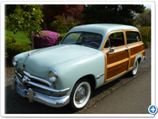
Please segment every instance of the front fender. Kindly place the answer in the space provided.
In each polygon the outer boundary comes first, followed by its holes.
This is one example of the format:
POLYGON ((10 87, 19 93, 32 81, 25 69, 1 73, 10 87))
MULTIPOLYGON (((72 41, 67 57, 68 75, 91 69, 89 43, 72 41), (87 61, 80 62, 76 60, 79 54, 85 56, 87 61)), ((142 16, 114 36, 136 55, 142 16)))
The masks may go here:
POLYGON ((104 76, 96 80, 96 77, 101 74, 104 74, 105 70, 105 61, 104 56, 102 52, 99 52, 93 55, 79 58, 65 63, 57 66, 57 67, 54 68, 58 75, 58 82, 56 84, 56 88, 59 89, 70 88, 70 92, 69 90, 68 95, 70 95, 73 88, 75 84, 80 78, 85 76, 88 75, 93 75, 95 78, 96 83, 96 87, 103 84, 104 82, 104 76))

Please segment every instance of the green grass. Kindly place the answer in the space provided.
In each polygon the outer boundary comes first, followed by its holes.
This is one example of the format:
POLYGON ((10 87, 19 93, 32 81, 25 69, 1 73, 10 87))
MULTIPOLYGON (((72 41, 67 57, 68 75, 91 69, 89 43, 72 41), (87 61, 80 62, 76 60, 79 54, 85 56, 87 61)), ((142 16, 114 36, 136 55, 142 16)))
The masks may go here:
POLYGON ((5 35, 8 36, 15 37, 13 38, 17 41, 15 42, 19 42, 30 45, 31 43, 27 36, 22 32, 18 32, 15 34, 9 30, 6 29, 5 31, 5 35))

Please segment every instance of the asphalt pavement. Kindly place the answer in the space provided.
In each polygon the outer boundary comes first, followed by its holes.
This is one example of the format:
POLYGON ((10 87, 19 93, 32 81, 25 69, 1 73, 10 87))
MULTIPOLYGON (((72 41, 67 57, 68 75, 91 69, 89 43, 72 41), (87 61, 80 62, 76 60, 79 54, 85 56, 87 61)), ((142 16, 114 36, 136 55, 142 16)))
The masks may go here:
POLYGON ((151 67, 150 69, 146 71, 141 75, 140 75, 133 80, 128 83, 120 88, 119 88, 109 95, 106 96, 95 104, 83 112, 83 114, 149 114, 148 112, 148 108, 151 104, 151 67))

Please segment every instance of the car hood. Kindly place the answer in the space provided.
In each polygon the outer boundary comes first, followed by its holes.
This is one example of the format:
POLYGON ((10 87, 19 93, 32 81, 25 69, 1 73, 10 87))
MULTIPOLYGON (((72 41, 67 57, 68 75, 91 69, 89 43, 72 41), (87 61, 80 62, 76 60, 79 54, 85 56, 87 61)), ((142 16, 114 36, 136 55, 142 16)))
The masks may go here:
POLYGON ((87 47, 78 45, 59 45, 57 46, 56 46, 40 49, 30 53, 30 57, 29 54, 24 61, 25 67, 24 71, 25 70, 34 75, 36 75, 44 78, 45 77, 44 74, 50 70, 50 69, 55 67, 60 64, 68 62, 77 58, 83 57, 87 57, 88 55, 92 55, 99 52, 96 50, 92 48, 87 47))

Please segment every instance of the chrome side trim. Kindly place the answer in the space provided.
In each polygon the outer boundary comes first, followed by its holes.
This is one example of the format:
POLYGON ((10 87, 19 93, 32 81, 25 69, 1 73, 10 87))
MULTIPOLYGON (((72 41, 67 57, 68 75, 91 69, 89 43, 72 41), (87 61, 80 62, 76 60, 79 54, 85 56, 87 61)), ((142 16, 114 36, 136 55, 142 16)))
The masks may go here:
POLYGON ((105 75, 103 74, 101 74, 97 76, 96 79, 98 79, 103 76, 105 75))
POLYGON ((32 75, 29 73, 25 71, 23 71, 24 74, 30 78, 37 80, 46 84, 49 85, 50 88, 52 85, 50 82, 45 79, 40 78, 32 75))

